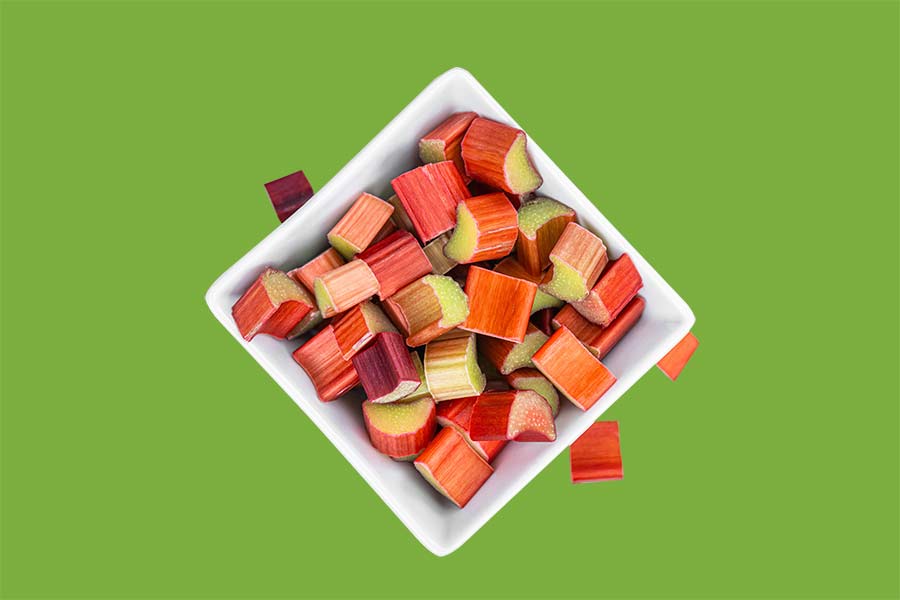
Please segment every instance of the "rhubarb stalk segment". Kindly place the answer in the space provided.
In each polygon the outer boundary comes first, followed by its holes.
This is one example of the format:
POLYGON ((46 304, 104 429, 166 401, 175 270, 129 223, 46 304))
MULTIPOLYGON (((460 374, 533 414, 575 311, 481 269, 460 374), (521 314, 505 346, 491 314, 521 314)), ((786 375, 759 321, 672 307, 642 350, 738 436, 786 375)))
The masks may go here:
POLYGON ((376 334, 371 344, 353 356, 352 362, 369 401, 376 403, 386 403, 398 400, 408 395, 418 388, 421 382, 401 334, 393 332, 382 332, 376 334))
POLYGON ((543 346, 532 356, 532 361, 538 370, 551 381, 559 391, 582 411, 590 409, 615 383, 616 378, 600 361, 596 359, 568 329, 564 327, 557 330, 543 346))
POLYGON ((464 321, 469 313, 467 296, 457 282, 447 276, 427 275, 402 289, 384 301, 383 308, 390 318, 407 337, 407 344, 413 347, 423 345, 457 326, 464 321))
POLYGON ((333 324, 335 335, 344 358, 349 360, 373 340, 378 333, 385 332, 398 333, 396 328, 380 308, 371 302, 367 301, 356 306, 339 317, 333 324))
POLYGON ((596 422, 570 446, 570 455, 571 477, 573 483, 585 483, 612 480, 619 480, 623 478, 623 472, 618 422, 596 422))
POLYGON ((349 259, 369 246, 380 232, 389 222, 394 209, 390 204, 371 194, 363 193, 327 235, 328 241, 345 259, 349 259))
POLYGON ((518 343, 506 340, 484 336, 479 339, 478 343, 479 349, 484 358, 503 375, 507 375, 518 369, 533 366, 532 357, 548 340, 548 336, 529 322, 523 341, 518 343))
POLYGON ((392 185, 420 240, 424 243, 455 227, 457 205, 461 200, 468 198, 470 194, 460 173, 452 161, 446 161, 424 165, 407 172, 392 180, 392 185))
POLYGON ((518 213, 518 236, 516 246, 516 252, 519 262, 533 276, 540 276, 550 264, 550 253, 568 224, 576 221, 576 214, 574 210, 552 199, 541 197, 520 206, 518 213))
POLYGON ((570 305, 565 306, 554 317, 552 323, 555 328, 566 327, 600 360, 604 358, 638 321, 643 313, 645 302, 641 296, 635 296, 606 328, 592 323, 583 317, 570 305))
POLYGON ((676 380, 692 356, 700 343, 697 339, 690 331, 667 355, 656 364, 672 381, 676 380))
POLYGON ((335 337, 333 327, 329 325, 324 328, 293 352, 293 358, 306 372, 316 389, 319 399, 324 402, 333 401, 357 385, 359 381, 357 373, 351 362, 344 359, 335 337))
POLYGON ((444 250, 447 257, 460 264, 465 264, 502 258, 510 254, 515 244, 518 231, 516 211, 502 192, 474 197, 464 200, 457 205, 457 223, 452 235, 444 250))
POLYGON ((529 323, 529 319, 538 287, 534 283, 478 267, 472 266, 468 271, 465 289, 469 302, 469 315, 460 327, 465 330, 518 343, 523 342, 529 323))
POLYGON ((309 294, 289 276, 283 272, 269 267, 265 269, 235 304, 232 309, 232 315, 243 338, 248 341, 252 340, 256 334, 265 334, 284 339, 315 307, 309 294))
POLYGON ((314 195, 313 188, 302 170, 301 170, 265 184, 265 188, 278 218, 280 222, 283 222, 306 203, 314 195))
POLYGON ((456 165, 460 173, 464 173, 464 166, 461 155, 461 142, 470 124, 478 115, 474 112, 463 112, 451 115, 430 132, 421 138, 419 145, 419 155, 422 163, 433 163, 450 160, 456 165))
POLYGON ((470 125, 462 142, 462 155, 467 175, 472 178, 495 188, 514 194, 523 194, 536 190, 542 183, 542 178, 533 165, 527 153, 525 132, 521 130, 484 118, 476 118, 470 125))
POLYGON ((345 311, 370 298, 379 292, 378 280, 365 262, 355 259, 318 277, 314 282, 314 291, 317 304, 324 317, 328 318, 345 311))
MULTIPOLYGON (((494 271, 513 277, 526 280, 539 285, 543 280, 543 274, 533 275, 528 271, 513 257, 507 257, 495 266, 494 271)), ((561 307, 564 303, 563 301, 550 295, 543 291, 539 287, 535 295, 531 310, 532 315, 544 309, 561 307)))
POLYGON ((423 250, 432 266, 432 273, 439 275, 445 275, 459 264, 445 255, 445 248, 450 239, 449 233, 444 233, 427 244, 426 244, 423 250))
POLYGON ((473 441, 469 433, 470 429, 472 412, 478 396, 473 396, 441 402, 437 404, 437 423, 443 427, 453 427, 485 461, 490 463, 499 453, 507 443, 506 439, 490 441, 473 441))
POLYGON ((474 441, 508 440, 522 442, 551 442, 556 440, 556 430, 551 408, 546 399, 536 392, 529 390, 487 392, 481 395, 475 403, 471 419, 470 435, 474 441))
POLYGON ((316 278, 345 264, 344 260, 334 248, 328 248, 328 249, 300 267, 296 268, 289 272, 289 275, 299 282, 303 284, 307 290, 314 293, 314 282, 316 278))
POLYGON ((431 395, 427 385, 427 382, 424 370, 424 366, 421 359, 416 351, 410 351, 410 357, 421 383, 418 387, 409 394, 400 399, 404 402, 416 400, 423 398, 431 398, 431 395))
POLYGON ((380 452, 396 460, 411 461, 417 457, 433 438, 436 430, 435 403, 429 396, 414 401, 379 404, 368 400, 363 402, 362 408, 366 428, 373 446, 380 452))
POLYGON ((415 461, 415 467, 425 479, 439 492, 460 508, 464 508, 493 472, 491 466, 475 452, 455 428, 443 428, 415 461))
POLYGON ((367 264, 378 281, 379 287, 378 297, 382 300, 393 295, 402 288, 432 271, 432 265, 425 253, 411 233, 404 231, 396 231, 359 254, 357 258, 363 261, 367 264))
POLYGON ((642 286, 642 279, 628 254, 624 254, 610 264, 608 268, 583 300, 572 303, 573 308, 579 312, 584 318, 591 322, 605 327, 609 325, 635 296, 642 286))
POLYGON ((551 295, 567 302, 575 302, 585 299, 608 261, 607 250, 602 239, 572 221, 566 227, 549 256, 552 266, 550 280, 542 284, 541 289, 551 295))
POLYGON ((430 341, 427 345, 425 352, 424 367, 429 391, 437 402, 477 395, 484 390, 486 383, 485 377, 478 364, 476 350, 475 335, 430 341))
POLYGON ((536 369, 528 368, 523 368, 512 372, 507 377, 507 382, 513 389, 520 390, 531 390, 538 393, 546 400, 550 407, 554 417, 559 413, 559 396, 557 391, 553 384, 536 369))

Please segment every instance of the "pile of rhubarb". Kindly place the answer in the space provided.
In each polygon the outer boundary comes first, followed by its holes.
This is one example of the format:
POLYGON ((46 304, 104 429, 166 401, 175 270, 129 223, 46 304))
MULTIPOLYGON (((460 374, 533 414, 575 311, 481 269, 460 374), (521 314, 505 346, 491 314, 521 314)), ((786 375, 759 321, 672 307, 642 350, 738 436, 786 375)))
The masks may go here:
MULTIPOLYGON (((305 340, 292 356, 313 382, 321 402, 333 402, 359 385, 367 397, 361 406, 370 441, 378 451, 396 460, 410 461, 431 485, 459 507, 464 507, 493 473, 492 462, 508 443, 546 443, 556 441, 555 419, 560 410, 589 410, 617 381, 602 360, 639 320, 644 309, 641 275, 627 253, 612 259, 603 240, 579 224, 575 210, 553 199, 534 194, 543 181, 528 156, 525 132, 469 112, 452 115, 418 142, 422 165, 397 176, 391 182, 394 194, 386 200, 364 192, 327 234, 328 247, 305 264, 286 272, 267 267, 233 307, 234 320, 247 342, 258 334, 305 340)), ((622 477, 617 427, 599 423, 572 449, 573 482, 622 477)), ((289 181, 282 181, 272 198, 281 219, 312 193, 307 181, 293 194, 289 181)))

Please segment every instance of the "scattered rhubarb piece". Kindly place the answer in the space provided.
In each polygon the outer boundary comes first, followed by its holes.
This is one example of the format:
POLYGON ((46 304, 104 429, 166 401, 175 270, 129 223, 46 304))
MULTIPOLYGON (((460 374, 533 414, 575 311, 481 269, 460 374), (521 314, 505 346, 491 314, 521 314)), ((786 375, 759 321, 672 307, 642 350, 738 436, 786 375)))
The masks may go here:
POLYGON ((380 308, 371 302, 365 301, 349 310, 338 318, 333 324, 334 332, 343 357, 348 361, 373 340, 378 333, 385 332, 398 333, 396 328, 380 308))
POLYGON ((425 253, 411 233, 404 231, 395 231, 391 235, 375 244, 363 252, 359 254, 357 258, 363 261, 369 266, 379 283, 379 299, 383 300, 414 281, 432 272, 432 265, 425 253))
POLYGON ((517 221, 517 213, 504 194, 496 193, 469 198, 458 203, 456 226, 451 237, 444 250, 447 257, 458 263, 471 263, 502 258, 511 252, 515 244, 518 230, 517 221))
POLYGON ((382 307, 394 323, 407 337, 407 344, 414 347, 422 345, 449 331, 464 321, 468 314, 468 304, 466 295, 455 280, 449 277, 437 275, 427 275, 402 289, 384 301, 382 307))
POLYGON ((354 355, 352 362, 369 401, 375 403, 387 403, 403 398, 417 389, 421 382, 401 334, 394 332, 382 332, 375 335, 371 344, 354 355))
POLYGON ((343 358, 331 325, 328 325, 311 338, 293 353, 293 358, 306 372, 316 389, 319 399, 324 402, 333 401, 359 384, 359 378, 353 364, 343 358))
POLYGON ((307 202, 314 194, 311 184, 301 170, 265 184, 265 188, 279 220, 283 222, 307 202))
POLYGON ((314 291, 317 304, 324 317, 328 318, 345 311, 370 298, 379 292, 379 283, 372 271, 364 261, 355 259, 316 278, 314 282, 314 291))
POLYGON ((559 411, 559 396, 557 391, 553 384, 536 369, 527 368, 523 368, 512 372, 507 377, 507 381, 512 388, 518 390, 531 390, 541 395, 547 402, 551 408, 552 413, 555 418, 559 411))
POLYGON ((449 233, 444 233, 439 236, 427 244, 423 249, 432 266, 432 273, 439 275, 445 275, 452 269, 457 266, 456 262, 446 256, 444 252, 445 247, 450 238, 449 233))
POLYGON ((437 402, 481 394, 486 384, 485 377, 478 364, 476 352, 476 343, 474 334, 466 336, 432 341, 426 344, 424 366, 429 391, 437 402))
POLYGON ((410 357, 420 381, 420 385, 412 392, 402 398, 403 402, 411 401, 426 397, 431 399, 431 395, 428 388, 424 370, 424 366, 421 359, 416 351, 410 351, 410 357))
POLYGON ((533 325, 529 323, 523 341, 518 343, 486 336, 479 338, 478 346, 481 353, 502 375, 507 375, 518 369, 533 366, 532 355, 548 341, 548 336, 533 325))
POLYGON ((619 480, 623 478, 623 472, 618 422, 596 422, 570 446, 570 460, 572 483, 585 483, 610 480, 619 480))
POLYGON ((542 183, 542 178, 533 166, 526 149, 527 140, 524 131, 484 118, 477 118, 471 123, 462 143, 462 156, 468 176, 491 186, 513 194, 522 194, 536 190, 542 183))
POLYGON ((437 423, 444 427, 451 427, 457 430, 476 452, 486 461, 490 463, 507 444, 507 440, 487 441, 473 441, 469 434, 472 411, 479 396, 473 396, 441 402, 437 404, 437 423))
POLYGON ((329 248, 302 266, 292 270, 288 274, 297 281, 305 286, 310 292, 314 292, 314 283, 315 279, 328 272, 336 268, 345 264, 344 260, 334 248, 329 248))
POLYGON ((697 339, 690 331, 684 338, 656 364, 672 381, 676 380, 692 356, 699 344, 697 339))
POLYGON ((424 243, 455 227, 457 204, 469 196, 469 192, 459 171, 451 160, 437 163, 427 164, 407 172, 392 180, 392 185, 420 240, 424 243))
POLYGON ((349 260, 355 255, 366 249, 389 222, 394 209, 390 204, 371 194, 363 193, 359 197, 327 235, 328 241, 344 258, 349 260))
MULTIPOLYGON (((501 261, 495 266, 494 271, 513 277, 526 280, 539 285, 542 281, 542 275, 535 276, 530 273, 513 257, 507 257, 501 261)), ((544 309, 560 307, 565 303, 563 301, 550 295, 538 288, 531 310, 532 315, 544 309)))
POLYGON ((556 440, 556 429, 551 407, 543 396, 531 390, 487 392, 480 395, 475 404, 471 415, 470 435, 474 441, 508 440, 523 442, 551 442, 556 440))
POLYGON ((460 173, 464 173, 464 166, 461 155, 461 142, 470 124, 478 115, 474 112, 455 113, 446 119, 433 130, 421 138, 419 142, 419 155, 422 163, 434 163, 448 160, 453 161, 460 173))
POLYGON ((398 461, 412 461, 417 457, 434 437, 436 428, 435 403, 429 396, 408 402, 378 403, 367 400, 363 402, 362 407, 365 424, 373 447, 380 452, 398 461))
POLYGON ((416 468, 431 485, 460 508, 464 507, 493 473, 493 469, 465 440, 454 428, 443 428, 414 462, 416 468))
POLYGON ((608 260, 606 247, 601 239, 572 221, 566 227, 550 254, 551 268, 551 276, 548 282, 542 284, 541 289, 552 296, 568 302, 583 300, 599 277, 608 260))
POLYGON ((569 223, 576 221, 576 214, 574 210, 552 199, 541 197, 522 205, 518 212, 518 236, 516 246, 516 253, 519 261, 526 270, 534 276, 540 276, 550 264, 550 253, 569 223))
POLYGON ((572 306, 589 321, 604 326, 608 326, 632 299, 642 287, 642 279, 628 254, 623 254, 617 259, 611 262, 608 269, 592 288, 586 298, 578 302, 573 302, 572 306))
POLYGON ((550 338, 532 357, 532 361, 538 370, 551 381, 556 388, 574 404, 583 411, 590 409, 616 381, 616 377, 598 360, 581 343, 567 328, 561 327, 550 338))
POLYGON ((529 318, 538 286, 531 282, 479 267, 472 266, 468 272, 465 288, 465 292, 469 300, 469 315, 459 327, 465 330, 518 343, 523 341, 529 324, 529 318))
POLYGON ((592 323, 580 315, 572 305, 567 305, 557 313, 553 319, 554 328, 566 327, 601 361, 636 323, 642 315, 645 305, 644 299, 636 295, 606 328, 592 323))
POLYGON ((309 294, 289 276, 279 270, 267 267, 234 305, 232 309, 232 314, 239 331, 246 341, 250 341, 258 334, 265 334, 279 338, 285 338, 315 307, 309 294))
POLYGON ((536 312, 532 318, 532 323, 548 336, 552 335, 554 329, 552 325, 552 320, 555 313, 554 309, 549 308, 536 312))

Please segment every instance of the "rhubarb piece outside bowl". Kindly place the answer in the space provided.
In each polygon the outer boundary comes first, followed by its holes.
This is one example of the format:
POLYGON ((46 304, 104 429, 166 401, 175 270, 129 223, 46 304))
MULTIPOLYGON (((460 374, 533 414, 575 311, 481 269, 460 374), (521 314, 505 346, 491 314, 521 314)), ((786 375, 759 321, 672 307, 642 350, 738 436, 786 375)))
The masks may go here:
POLYGON ((212 284, 205 298, 214 315, 241 345, 248 351, 341 452, 426 549, 441 557, 459 548, 577 438, 690 331, 695 319, 691 309, 640 254, 546 155, 529 130, 528 151, 544 181, 537 194, 551 197, 576 210, 582 225, 602 238, 612 259, 628 252, 645 283, 640 293, 647 303, 642 318, 603 361, 618 379, 614 386, 589 410, 581 413, 566 400, 557 420, 557 441, 543 444, 510 443, 491 464, 496 471, 462 511, 438 494, 409 464, 395 462, 373 448, 361 418, 361 393, 351 391, 353 398, 324 403, 318 400, 313 384, 290 355, 300 343, 260 335, 248 343, 241 336, 231 316, 231 307, 267 265, 286 271, 306 263, 327 248, 326 235, 363 191, 390 198, 392 178, 419 165, 417 141, 452 113, 470 111, 515 127, 520 126, 468 71, 455 67, 433 81, 301 208, 230 267, 212 284))

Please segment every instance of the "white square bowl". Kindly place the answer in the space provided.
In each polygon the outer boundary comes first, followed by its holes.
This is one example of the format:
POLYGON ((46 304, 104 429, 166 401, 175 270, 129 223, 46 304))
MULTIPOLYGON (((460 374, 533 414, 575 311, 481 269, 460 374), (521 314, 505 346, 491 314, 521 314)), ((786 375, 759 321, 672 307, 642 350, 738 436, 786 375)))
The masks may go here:
POLYGON ((599 235, 607 245, 612 258, 628 252, 643 278, 646 307, 641 320, 604 360, 619 381, 586 413, 565 402, 557 420, 558 438, 554 443, 512 443, 494 460, 495 473, 463 510, 455 507, 431 488, 409 464, 396 462, 373 450, 363 424, 358 394, 328 404, 318 400, 313 385, 290 355, 299 344, 260 335, 249 343, 242 339, 231 317, 231 307, 266 265, 286 270, 303 264, 326 247, 326 234, 362 191, 387 197, 391 192, 390 179, 418 165, 417 140, 453 112, 468 111, 518 127, 515 121, 468 71, 456 67, 436 78, 306 204, 221 275, 206 293, 207 303, 218 320, 235 337, 315 423, 423 545, 439 557, 455 551, 593 423, 688 332, 696 319, 688 306, 541 149, 529 132, 528 150, 544 181, 539 193, 556 199, 576 210, 582 224, 599 235))

